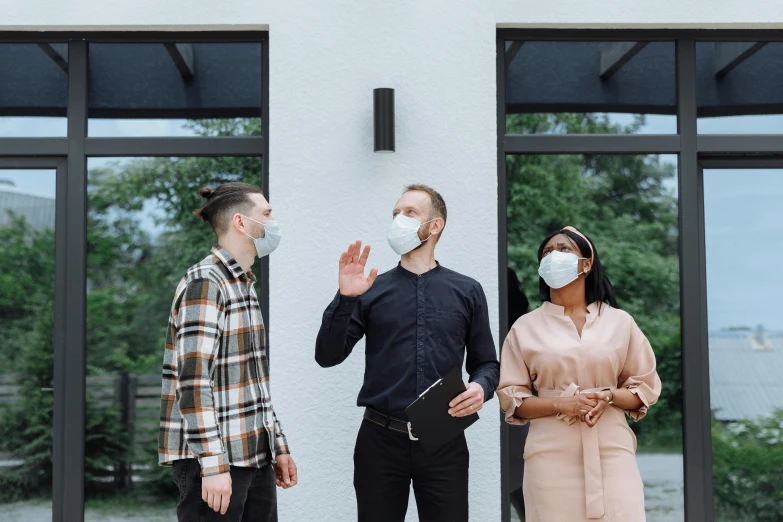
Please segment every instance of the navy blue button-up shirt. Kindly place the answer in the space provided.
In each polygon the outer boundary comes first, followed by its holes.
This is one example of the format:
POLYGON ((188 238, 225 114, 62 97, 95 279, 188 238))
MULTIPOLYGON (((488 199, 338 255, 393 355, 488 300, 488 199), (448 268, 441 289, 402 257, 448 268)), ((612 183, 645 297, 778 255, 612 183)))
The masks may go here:
POLYGON ((372 287, 360 297, 336 296, 325 312, 316 343, 315 360, 323 367, 335 366, 346 360, 361 337, 366 336, 366 366, 363 385, 357 401, 359 406, 368 407, 401 419, 406 419, 405 408, 431 385, 455 367, 462 367, 464 360, 471 382, 478 382, 485 391, 485 402, 492 398, 499 381, 499 365, 489 323, 486 297, 478 281, 439 266, 419 276, 399 266, 379 276, 372 287))

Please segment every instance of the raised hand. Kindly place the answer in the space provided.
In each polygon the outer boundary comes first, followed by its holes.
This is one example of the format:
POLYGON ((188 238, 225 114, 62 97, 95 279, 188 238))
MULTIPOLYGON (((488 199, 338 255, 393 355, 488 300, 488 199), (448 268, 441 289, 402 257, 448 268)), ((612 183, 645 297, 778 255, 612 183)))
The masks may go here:
POLYGON ((362 253, 361 248, 363 243, 359 240, 349 246, 347 250, 341 255, 339 265, 339 284, 340 294, 346 296, 357 296, 361 295, 371 287, 377 276, 378 272, 378 268, 373 268, 366 278, 364 272, 370 249, 370 245, 366 246, 362 253))

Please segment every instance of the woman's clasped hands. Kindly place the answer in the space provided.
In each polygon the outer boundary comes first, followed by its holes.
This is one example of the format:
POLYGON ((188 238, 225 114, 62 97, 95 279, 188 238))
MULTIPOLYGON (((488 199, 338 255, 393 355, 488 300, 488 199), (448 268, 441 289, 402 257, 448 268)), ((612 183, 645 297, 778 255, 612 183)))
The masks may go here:
POLYGON ((602 415, 609 402, 608 392, 593 392, 584 394, 578 394, 571 397, 564 397, 557 400, 557 410, 564 415, 578 417, 580 421, 586 423, 590 428, 594 427, 602 415))

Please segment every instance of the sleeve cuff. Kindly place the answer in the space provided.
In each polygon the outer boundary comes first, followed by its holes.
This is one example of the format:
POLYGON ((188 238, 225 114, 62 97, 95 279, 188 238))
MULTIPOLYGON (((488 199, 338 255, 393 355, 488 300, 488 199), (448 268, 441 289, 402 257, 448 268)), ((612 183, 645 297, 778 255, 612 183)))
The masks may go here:
POLYGON ((491 400, 494 396, 494 392, 490 386, 486 378, 482 377, 479 377, 474 380, 470 381, 476 383, 480 385, 484 391, 484 401, 485 403, 491 400))
POLYGON ((348 316, 352 315, 361 296, 345 296, 339 293, 339 290, 332 305, 333 309, 333 316, 348 316))
POLYGON ((505 420, 508 424, 519 425, 524 425, 529 421, 526 419, 521 419, 514 416, 516 409, 523 403, 524 399, 533 396, 528 388, 517 386, 508 386, 497 391, 498 398, 501 409, 505 415, 505 420))
POLYGON ((228 457, 226 453, 222 453, 220 454, 201 457, 198 459, 201 467, 201 476, 204 477, 225 473, 230 471, 230 465, 228 457))
POLYGON ((290 455, 290 451, 288 447, 286 446, 282 446, 277 448, 276 448, 275 452, 277 456, 284 455, 290 455))
POLYGON ((277 435, 275 443, 275 455, 285 455, 290 454, 290 449, 288 445, 287 439, 281 435, 277 435))
POLYGON ((625 388, 640 399, 643 404, 639 409, 632 411, 626 410, 627 415, 636 422, 645 417, 649 408, 654 402, 649 399, 654 396, 653 390, 648 385, 642 381, 638 381, 629 379, 623 386, 625 388))

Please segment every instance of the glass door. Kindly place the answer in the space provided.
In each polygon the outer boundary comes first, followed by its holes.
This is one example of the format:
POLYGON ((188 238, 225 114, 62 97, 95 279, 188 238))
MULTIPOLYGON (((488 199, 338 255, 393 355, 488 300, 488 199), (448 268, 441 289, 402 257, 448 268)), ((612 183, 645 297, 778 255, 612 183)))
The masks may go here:
POLYGON ((783 392, 783 313, 779 299, 783 292, 783 230, 783 161, 769 160, 756 161, 748 159, 735 161, 720 160, 703 162, 704 239, 705 245, 711 418, 712 422, 712 478, 716 521, 754 521, 777 520, 783 512, 783 475, 779 472, 783 457, 783 392))
MULTIPOLYGON (((64 200, 66 164, 62 158, 0 158, 0 321, 0 453, 0 510, 7 521, 63 521, 71 518, 66 515, 65 484, 71 477, 66 471, 66 455, 70 446, 78 445, 81 438, 73 434, 67 442, 65 314, 65 204, 64 200)), ((70 474, 80 472, 78 465, 70 474)))

